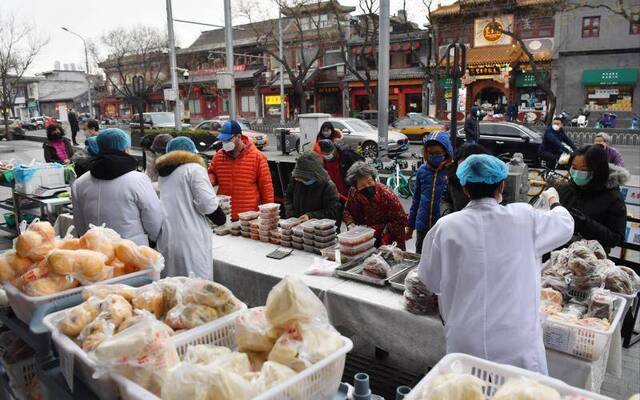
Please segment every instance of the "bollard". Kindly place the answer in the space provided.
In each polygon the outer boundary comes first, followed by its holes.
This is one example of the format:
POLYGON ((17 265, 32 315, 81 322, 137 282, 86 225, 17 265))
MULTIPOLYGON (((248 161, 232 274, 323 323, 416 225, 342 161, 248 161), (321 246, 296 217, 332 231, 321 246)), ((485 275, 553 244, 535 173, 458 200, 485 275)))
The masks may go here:
POLYGON ((407 386, 398 386, 396 390, 396 400, 402 400, 411 392, 411 388, 407 386))
POLYGON ((369 376, 364 373, 357 373, 354 377, 354 391, 353 400, 371 400, 371 391, 369 385, 369 376))

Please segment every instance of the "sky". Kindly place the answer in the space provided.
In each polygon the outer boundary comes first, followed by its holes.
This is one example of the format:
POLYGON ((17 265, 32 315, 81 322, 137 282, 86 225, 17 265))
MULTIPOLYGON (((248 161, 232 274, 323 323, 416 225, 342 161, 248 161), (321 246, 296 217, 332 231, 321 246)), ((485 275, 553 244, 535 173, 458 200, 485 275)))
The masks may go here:
MULTIPOLYGON (((0 15, 13 12, 17 19, 34 27, 34 34, 49 38, 49 42, 35 60, 28 72, 30 75, 53 69, 55 61, 60 61, 61 65, 75 63, 77 69, 84 69, 84 49, 81 39, 62 30, 63 26, 83 36, 88 40, 99 38, 102 34, 114 28, 139 24, 159 27, 164 29, 167 25, 165 0, 0 0, 0 15)), ((213 24, 224 24, 223 0, 173 0, 173 18, 213 24)), ((175 22, 174 28, 178 47, 188 47, 202 31, 216 28, 175 22)), ((425 9, 421 0, 405 0, 409 20, 422 24, 426 22, 425 9)), ((390 0, 391 16, 402 7, 403 0, 390 0)), ((357 6, 359 0, 340 0, 340 4, 357 6)), ((248 22, 236 16, 234 23, 248 22)), ((231 0, 232 7, 235 7, 240 0, 231 0)), ((271 0, 254 0, 263 3, 271 0)))

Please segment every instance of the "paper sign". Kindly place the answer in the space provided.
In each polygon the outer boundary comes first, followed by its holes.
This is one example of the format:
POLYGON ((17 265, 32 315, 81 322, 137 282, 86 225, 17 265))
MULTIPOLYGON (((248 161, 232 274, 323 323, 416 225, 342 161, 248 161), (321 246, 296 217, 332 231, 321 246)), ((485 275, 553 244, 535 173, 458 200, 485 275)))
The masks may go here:
POLYGON ((545 347, 556 350, 564 352, 568 352, 572 349, 571 342, 571 335, 570 330, 565 328, 554 326, 548 325, 544 327, 544 339, 545 347))
POLYGON ((621 186, 620 189, 623 195, 625 203, 631 205, 640 206, 640 187, 634 186, 621 186))

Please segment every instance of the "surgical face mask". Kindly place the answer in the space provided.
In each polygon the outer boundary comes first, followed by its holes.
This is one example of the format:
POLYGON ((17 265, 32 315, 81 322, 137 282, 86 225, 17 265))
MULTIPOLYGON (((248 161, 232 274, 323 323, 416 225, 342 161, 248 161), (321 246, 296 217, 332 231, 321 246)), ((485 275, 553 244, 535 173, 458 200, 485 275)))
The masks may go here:
POLYGON ((552 124, 552 129, 555 131, 559 131, 560 129, 560 125, 556 124, 552 124))
POLYGON ((445 159, 445 156, 441 154, 437 154, 439 155, 429 155, 428 157, 428 161, 431 165, 435 166, 439 166, 445 159))
POLYGON ((570 170, 570 174, 572 179, 575 184, 579 186, 583 186, 587 184, 591 181, 592 177, 592 172, 588 171, 584 171, 578 170, 571 168, 570 170))
POLYGON ((361 195, 362 194, 369 199, 372 199, 374 196, 376 192, 376 188, 374 186, 370 186, 360 190, 361 195))
POLYGON ((309 186, 313 185, 316 181, 316 180, 312 178, 313 179, 303 180, 302 182, 305 186, 309 186))
POLYGON ((236 147, 236 145, 233 139, 231 140, 223 143, 223 144, 222 148, 225 152, 230 153, 234 151, 236 147))
POLYGON ((322 132, 321 132, 323 137, 328 138, 331 136, 331 131, 329 130, 322 130, 322 132))
POLYGON ((334 154, 327 154, 323 156, 325 157, 324 158, 328 161, 330 161, 334 159, 334 154))

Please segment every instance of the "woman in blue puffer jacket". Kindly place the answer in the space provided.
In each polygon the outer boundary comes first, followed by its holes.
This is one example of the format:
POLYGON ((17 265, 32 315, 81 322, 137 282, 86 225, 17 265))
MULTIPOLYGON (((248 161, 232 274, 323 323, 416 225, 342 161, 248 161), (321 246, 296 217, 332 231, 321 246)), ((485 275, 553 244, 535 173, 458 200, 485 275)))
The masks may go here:
POLYGON ((406 230, 407 240, 413 235, 413 231, 417 230, 416 245, 416 253, 421 254, 423 241, 427 233, 436 223, 440 215, 440 202, 447 183, 446 176, 446 167, 452 159, 453 149, 448 132, 436 132, 425 136, 423 140, 424 146, 423 150, 425 162, 417 171, 414 195, 409 215, 408 226, 406 230))

